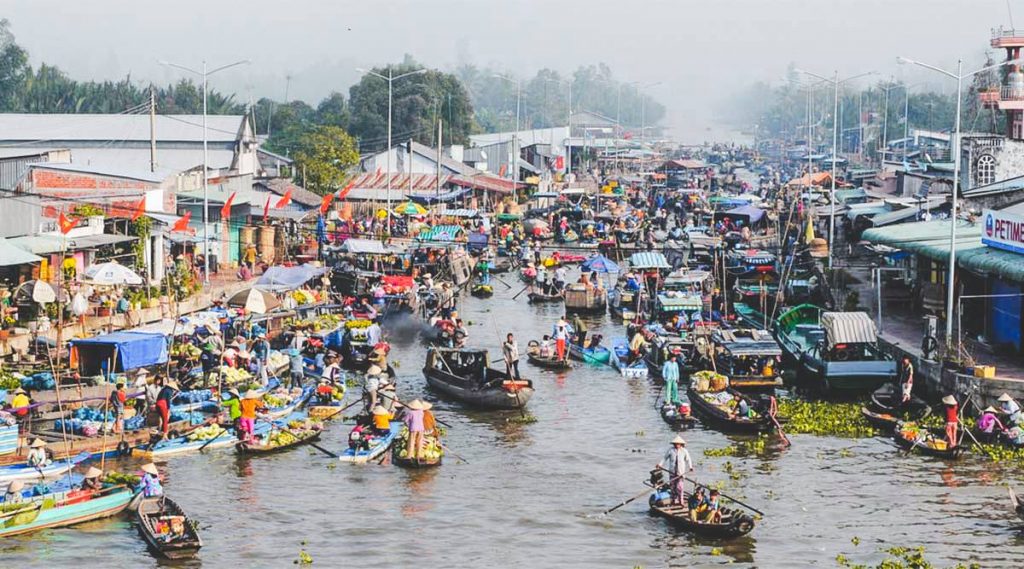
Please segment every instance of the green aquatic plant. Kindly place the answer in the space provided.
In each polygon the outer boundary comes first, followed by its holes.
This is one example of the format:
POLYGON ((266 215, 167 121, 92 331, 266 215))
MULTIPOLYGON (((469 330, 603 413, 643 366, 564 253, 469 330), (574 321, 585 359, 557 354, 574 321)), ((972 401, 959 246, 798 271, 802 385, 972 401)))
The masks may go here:
POLYGON ((862 416, 860 404, 843 402, 809 401, 794 399, 780 399, 779 404, 779 414, 787 419, 783 429, 788 434, 809 434, 823 436, 833 436, 855 438, 876 436, 876 429, 862 416))
MULTIPOLYGON (((877 565, 854 563, 844 555, 840 554, 836 556, 836 561, 839 566, 851 569, 940 569, 935 565, 926 559, 924 547, 919 546, 914 548, 900 547, 892 547, 882 550, 889 555, 877 565)), ((980 569, 981 565, 973 562, 967 565, 959 563, 948 569, 980 569)))
POLYGON ((758 439, 747 441, 742 441, 720 448, 710 448, 702 450, 705 457, 728 457, 752 455, 759 455, 764 453, 766 448, 766 441, 763 437, 758 439))

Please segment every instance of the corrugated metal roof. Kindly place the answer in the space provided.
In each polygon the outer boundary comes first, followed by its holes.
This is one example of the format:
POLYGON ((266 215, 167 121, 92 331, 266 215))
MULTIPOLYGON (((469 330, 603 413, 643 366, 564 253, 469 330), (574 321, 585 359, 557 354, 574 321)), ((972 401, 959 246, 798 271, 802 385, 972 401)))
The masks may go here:
POLYGON ((119 168, 111 166, 100 166, 78 163, 67 163, 42 162, 29 165, 31 169, 37 169, 87 173, 103 176, 125 178, 149 182, 156 184, 163 182, 173 172, 167 171, 159 173, 133 168, 119 168))
POLYGON ((0 239, 0 266, 13 266, 38 262, 42 261, 42 258, 23 249, 15 245, 4 239, 0 239))
POLYGON ((631 255, 629 261, 630 267, 634 269, 670 269, 671 267, 666 258, 662 253, 654 252, 639 252, 631 255))
MULTIPOLYGON (((63 147, 61 141, 143 141, 148 143, 150 139, 150 115, 114 114, 40 114, 0 113, 0 142, 7 146, 17 142, 19 146, 38 145, 45 148, 63 147)), ((203 142, 203 115, 157 115, 155 121, 155 131, 159 142, 203 142)), ((207 115, 207 140, 215 142, 230 142, 236 139, 244 117, 240 115, 207 115)))
POLYGON ((11 238, 8 242, 26 251, 37 254, 44 254, 60 252, 66 246, 67 251, 89 249, 117 243, 136 240, 138 237, 121 235, 103 234, 65 238, 61 236, 49 234, 11 238))
POLYGON ((989 277, 993 276, 1002 279, 1019 283, 1024 283, 1024 256, 1011 252, 980 245, 980 246, 965 250, 957 250, 957 265, 973 272, 989 277))
POLYGON ((826 337, 830 346, 834 346, 838 344, 854 344, 875 343, 877 339, 877 334, 874 322, 865 312, 822 312, 820 322, 826 333, 826 337))

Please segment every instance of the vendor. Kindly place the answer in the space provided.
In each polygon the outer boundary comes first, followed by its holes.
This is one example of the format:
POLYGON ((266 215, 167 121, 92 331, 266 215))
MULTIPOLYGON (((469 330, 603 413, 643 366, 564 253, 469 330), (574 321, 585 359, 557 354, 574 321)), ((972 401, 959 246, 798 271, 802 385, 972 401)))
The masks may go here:
POLYGON ((163 491, 159 476, 159 472, 155 464, 151 463, 147 463, 141 467, 143 474, 138 487, 146 498, 153 497, 158 497, 163 495, 163 491))
POLYGON ((36 438, 31 444, 26 459, 26 463, 30 466, 37 468, 48 466, 52 462, 47 453, 46 444, 41 438, 36 438))
POLYGON ((95 467, 90 467, 85 473, 81 488, 84 490, 89 490, 98 491, 103 489, 103 484, 101 480, 103 472, 99 469, 95 467))

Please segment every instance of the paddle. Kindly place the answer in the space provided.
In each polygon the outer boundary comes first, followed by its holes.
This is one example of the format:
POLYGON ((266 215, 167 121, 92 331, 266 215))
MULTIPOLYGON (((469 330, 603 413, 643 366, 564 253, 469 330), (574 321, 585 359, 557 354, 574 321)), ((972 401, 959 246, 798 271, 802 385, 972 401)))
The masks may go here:
POLYGON ((769 410, 769 416, 778 431, 780 438, 786 447, 791 446, 791 443, 785 434, 777 418, 777 403, 775 397, 771 395, 770 399, 769 410))
MULTIPOLYGON (((658 490, 663 485, 659 485, 645 489, 644 491, 624 500, 617 505, 601 513, 600 515, 606 515, 632 502, 639 498, 658 490)), ((671 478, 666 485, 671 484, 680 477, 671 478)))
MULTIPOLYGON (((307 443, 308 445, 322 452, 332 458, 337 459, 339 458, 339 455, 332 452, 312 442, 307 443)), ((304 440, 291 430, 284 428, 280 428, 279 430, 290 435, 297 440, 304 440)))
POLYGON ((221 437, 223 435, 228 432, 228 429, 224 429, 222 428, 220 432, 214 437, 205 442, 198 450, 201 451, 214 441, 221 437))
POLYGON ((453 451, 446 445, 439 442, 440 446, 447 452, 451 454, 456 458, 467 464, 470 462, 468 461, 453 451))
POLYGON ((498 276, 493 276, 493 278, 505 286, 510 290, 512 289, 512 286, 507 283, 500 278, 496 277, 498 276))
POLYGON ((515 294, 512 298, 512 300, 516 300, 521 294, 529 289, 531 285, 527 284, 522 290, 515 294))
MULTIPOLYGON (((384 393, 378 393, 382 398, 386 398, 404 406, 405 404, 399 400, 395 397, 393 397, 384 393)), ((435 417, 435 422, 450 428, 453 426, 435 417)))

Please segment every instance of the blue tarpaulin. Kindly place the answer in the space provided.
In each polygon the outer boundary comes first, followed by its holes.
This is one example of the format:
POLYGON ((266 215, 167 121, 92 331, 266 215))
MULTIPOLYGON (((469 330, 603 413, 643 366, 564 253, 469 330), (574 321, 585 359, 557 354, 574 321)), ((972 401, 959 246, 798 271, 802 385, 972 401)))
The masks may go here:
POLYGON ((732 221, 742 221, 747 226, 755 224, 763 218, 765 211, 755 206, 748 205, 744 205, 725 211, 720 211, 715 213, 714 218, 717 221, 728 217, 732 221))
POLYGON ((597 254, 585 261, 581 266, 582 270, 585 272, 596 272, 600 274, 616 274, 620 272, 620 267, 614 262, 603 255, 597 254))
POLYGON ((79 368, 82 375, 96 375, 109 368, 111 357, 114 362, 114 372, 122 372, 133 369, 166 363, 168 359, 168 336, 159 333, 130 331, 121 331, 89 338, 72 340, 70 344, 78 351, 79 368))
POLYGON ((440 194, 406 194, 407 198, 414 202, 423 205, 429 205, 436 203, 450 202, 464 195, 471 190, 468 188, 462 188, 440 194))
POLYGON ((289 267, 279 266, 270 267, 257 281, 253 288, 274 292, 288 291, 297 289, 310 280, 326 273, 327 269, 322 267, 317 267, 307 264, 289 267))

